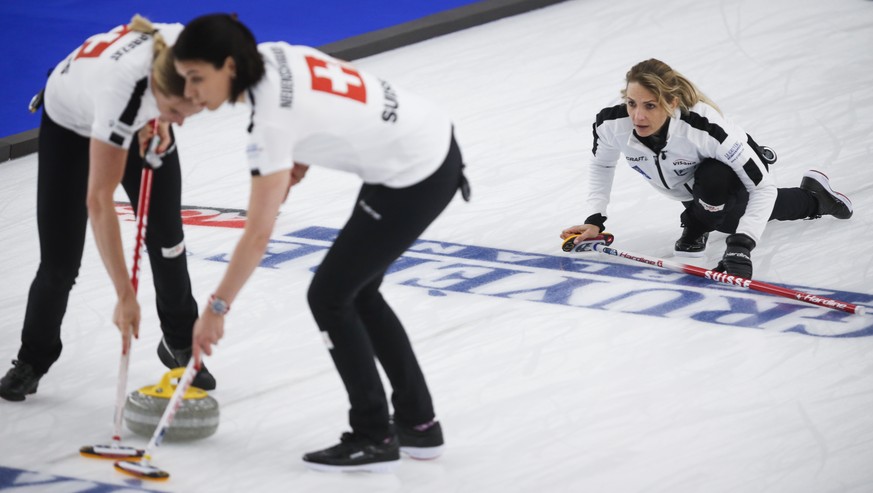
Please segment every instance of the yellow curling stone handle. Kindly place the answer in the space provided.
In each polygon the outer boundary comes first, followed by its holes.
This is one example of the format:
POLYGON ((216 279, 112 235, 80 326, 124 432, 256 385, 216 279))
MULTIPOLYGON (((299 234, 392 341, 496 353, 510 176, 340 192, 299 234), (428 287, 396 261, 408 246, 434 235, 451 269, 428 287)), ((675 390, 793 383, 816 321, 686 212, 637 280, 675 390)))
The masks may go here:
MULTIPOLYGON (((170 399, 175 391, 177 383, 184 373, 185 369, 183 366, 169 371, 164 374, 162 379, 159 384, 155 385, 142 387, 139 391, 141 394, 153 397, 170 399)), ((186 400, 191 399, 202 399, 208 397, 207 392, 202 389, 190 385, 182 398, 186 400)))

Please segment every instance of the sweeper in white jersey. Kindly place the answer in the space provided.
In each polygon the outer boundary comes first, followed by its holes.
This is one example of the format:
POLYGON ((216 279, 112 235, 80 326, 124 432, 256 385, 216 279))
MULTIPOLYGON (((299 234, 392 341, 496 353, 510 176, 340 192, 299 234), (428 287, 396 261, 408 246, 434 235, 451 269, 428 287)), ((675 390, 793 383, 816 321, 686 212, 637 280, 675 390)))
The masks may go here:
MULTIPOLYGON (((183 27, 179 24, 154 24, 138 15, 129 23, 90 37, 74 50, 51 71, 44 93, 35 100, 33 109, 44 103, 38 146, 37 220, 40 246, 40 265, 30 288, 18 355, 8 373, 0 381, 0 398, 19 402, 37 391, 39 381, 59 357, 62 349, 60 330, 69 295, 79 271, 84 248, 87 223, 89 218, 99 251, 118 297, 113 319, 122 334, 124 347, 128 349, 131 336, 138 336, 140 311, 125 260, 113 195, 120 182, 136 209, 143 159, 137 132, 153 119, 160 118, 162 166, 154 171, 153 189, 146 240, 156 292, 157 310, 164 336, 157 350, 161 360, 169 367, 184 366, 191 353, 191 329, 198 313, 188 272, 180 212, 181 180, 178 157, 169 124, 180 123, 202 108, 182 97, 183 80, 160 76, 157 67, 171 63, 169 47, 183 27)), ((198 375, 195 385, 209 390, 215 387, 214 378, 205 369, 198 375)))
POLYGON ((224 316, 265 252, 277 212, 291 185, 300 180, 310 164, 354 173, 364 180, 351 215, 315 274, 308 292, 309 305, 347 391, 351 406, 349 413, 351 433, 343 433, 340 444, 304 455, 303 460, 309 467, 322 470, 388 470, 398 463, 401 450, 416 458, 434 458, 442 451, 443 437, 425 380, 404 328, 378 290, 387 269, 444 209, 459 188, 467 199, 470 191, 462 171, 462 160, 449 117, 436 105, 315 49, 278 42, 257 44, 251 32, 231 15, 210 15, 193 20, 181 33, 174 48, 177 72, 186 79, 185 96, 213 111, 227 101, 248 104, 252 108, 247 153, 251 176, 251 193, 246 226, 222 279, 194 329, 194 349, 209 354, 224 332, 224 316), (392 385, 393 420, 376 365, 377 358, 392 385))

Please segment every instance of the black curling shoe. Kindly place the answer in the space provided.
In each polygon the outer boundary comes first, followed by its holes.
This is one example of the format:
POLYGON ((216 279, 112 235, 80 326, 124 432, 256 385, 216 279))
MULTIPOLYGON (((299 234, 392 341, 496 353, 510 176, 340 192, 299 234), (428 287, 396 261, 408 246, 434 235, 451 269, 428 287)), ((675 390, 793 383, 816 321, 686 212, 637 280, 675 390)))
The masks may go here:
POLYGON ((675 244, 674 249, 675 256, 690 257, 702 257, 706 248, 709 233, 696 234, 685 227, 682 234, 675 244))
POLYGON ((25 400, 25 396, 36 393, 39 381, 43 374, 37 373, 31 364, 18 360, 12 360, 13 366, 0 381, 0 397, 9 401, 21 401, 25 400))
POLYGON ((376 441, 347 432, 342 434, 340 443, 325 449, 305 454, 302 459, 308 468, 315 470, 333 472, 342 472, 361 471, 383 473, 392 472, 400 462, 400 449, 397 437, 393 435, 380 441, 376 441))
POLYGON ((816 213, 812 218, 816 218, 826 215, 830 215, 840 219, 849 219, 853 214, 852 203, 846 196, 833 190, 830 185, 829 178, 823 173, 816 170, 809 170, 803 176, 800 186, 800 188, 811 192, 818 202, 818 207, 816 213))
MULTIPOLYGON (((167 368, 172 369, 187 366, 192 354, 191 348, 183 350, 172 349, 166 342, 163 337, 158 345, 157 352, 160 360, 167 368)), ((193 380, 191 385, 204 390, 210 391, 216 389, 216 380, 206 367, 201 361, 201 367, 197 374, 193 380)))

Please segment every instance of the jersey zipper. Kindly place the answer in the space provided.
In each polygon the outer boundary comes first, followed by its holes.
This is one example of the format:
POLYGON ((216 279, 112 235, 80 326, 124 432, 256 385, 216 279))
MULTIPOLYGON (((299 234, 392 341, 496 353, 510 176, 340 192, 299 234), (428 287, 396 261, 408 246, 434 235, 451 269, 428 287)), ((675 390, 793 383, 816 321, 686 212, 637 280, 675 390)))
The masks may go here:
MULTIPOLYGON (((654 156, 655 165, 664 188, 669 190, 670 188, 666 181, 661 167, 658 152, 654 156)), ((661 155, 666 159, 665 153, 661 150, 661 155)))

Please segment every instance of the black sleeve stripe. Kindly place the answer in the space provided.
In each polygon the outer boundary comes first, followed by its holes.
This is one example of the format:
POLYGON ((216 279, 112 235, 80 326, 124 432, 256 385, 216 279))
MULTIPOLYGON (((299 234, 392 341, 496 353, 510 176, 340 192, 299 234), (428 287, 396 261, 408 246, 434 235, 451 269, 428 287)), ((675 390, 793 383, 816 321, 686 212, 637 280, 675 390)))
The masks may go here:
POLYGON ((112 132, 109 139, 110 141, 111 142, 119 146, 123 146, 124 144, 124 137, 118 134, 119 133, 112 132))
POLYGON ((744 171, 756 186, 762 181, 763 175, 760 169, 755 162, 750 158, 743 166, 744 171))
POLYGON ((255 112, 255 100, 252 90, 247 91, 247 92, 251 102, 251 108, 252 106, 250 117, 250 123, 247 129, 247 133, 252 133, 254 126, 254 120, 253 120, 255 112))
POLYGON ((693 128, 700 130, 705 132, 715 139, 721 144, 727 139, 727 134, 723 128, 716 124, 711 123, 708 119, 699 114, 693 112, 689 112, 686 114, 682 114, 681 119, 693 128))
POLYGON ((592 124, 593 134, 593 140, 592 155, 596 155, 597 151, 598 143, 599 138, 597 132, 597 123, 592 124))
POLYGON ((133 125, 142 103, 142 99, 148 84, 147 78, 144 77, 137 82, 129 100, 124 110, 119 119, 123 123, 129 126, 133 125))
POLYGON ((620 104, 613 107, 605 108, 598 113, 595 122, 592 126, 593 132, 593 144, 592 153, 596 155, 598 144, 597 126, 598 127, 608 120, 616 120, 622 118, 628 117, 627 109, 625 104, 620 104))
MULTIPOLYGON (((252 106, 250 117, 250 123, 247 130, 248 133, 252 133, 254 126, 254 119, 253 121, 255 111, 254 106, 255 108, 255 99, 253 94, 251 90, 247 91, 247 92, 251 102, 251 108, 252 106)), ((251 169, 251 176, 254 177, 260 176, 261 174, 259 169, 251 169)))

